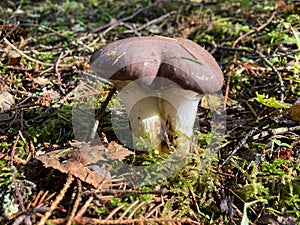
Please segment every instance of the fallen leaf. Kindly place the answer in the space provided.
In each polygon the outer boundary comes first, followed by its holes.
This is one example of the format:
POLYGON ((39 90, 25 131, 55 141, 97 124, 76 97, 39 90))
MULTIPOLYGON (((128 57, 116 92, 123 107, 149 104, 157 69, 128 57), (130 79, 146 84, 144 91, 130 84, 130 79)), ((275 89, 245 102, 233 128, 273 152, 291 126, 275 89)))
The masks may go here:
POLYGON ((50 105, 52 101, 52 100, 59 99, 60 95, 59 93, 53 90, 46 90, 40 94, 43 96, 38 100, 39 101, 37 102, 43 106, 50 106, 50 105))
POLYGON ((94 140, 92 141, 87 143, 83 142, 79 142, 78 141, 77 146, 82 157, 81 162, 85 165, 94 164, 98 162, 99 161, 116 160, 120 161, 124 160, 127 156, 134 154, 135 153, 131 151, 119 144, 114 141, 112 141, 108 143, 107 142, 103 143, 102 141, 98 140, 94 140))
POLYGON ((294 153, 292 149, 285 147, 280 147, 279 152, 279 158, 283 159, 290 160, 293 154, 294 153))
POLYGON ((81 161, 83 165, 95 164, 96 163, 99 161, 107 161, 107 154, 106 156, 107 148, 99 141, 93 141, 88 143, 82 142, 78 145, 79 151, 81 155, 81 161))
POLYGON ((290 118, 295 121, 300 122, 300 103, 297 103, 295 104, 288 109, 288 110, 290 114, 290 118))
POLYGON ((13 95, 12 95, 7 91, 1 91, 0 94, 0 112, 6 111, 10 109, 12 105, 16 104, 15 103, 15 100, 13 95))
POLYGON ((22 57, 20 54, 14 51, 10 52, 7 56, 7 61, 6 65, 19 65, 22 57))
POLYGON ((49 79, 44 77, 39 76, 35 78, 33 78, 33 82, 38 85, 43 86, 44 86, 51 83, 49 79))
POLYGON ((12 117, 9 112, 3 113, 1 113, 6 111, 10 109, 15 104, 15 100, 13 95, 6 91, 0 91, 0 120, 7 120, 11 118, 12 117))
POLYGON ((108 156, 112 159, 116 159, 120 161, 124 160, 127 156, 134 154, 135 153, 131 151, 126 148, 125 148, 121 145, 113 141, 111 141, 108 145, 107 147, 108 151, 108 156))
POLYGON ((103 188, 108 188, 110 185, 110 179, 100 175, 98 172, 92 171, 85 167, 80 163, 80 152, 76 150, 77 151, 68 151, 62 154, 61 155, 62 150, 58 150, 34 157, 41 162, 46 168, 50 167, 58 170, 63 173, 68 173, 93 186, 96 188, 102 185, 103 188))
POLYGON ((108 181, 110 180, 110 173, 105 168, 104 162, 109 159, 114 160, 124 160, 128 155, 135 154, 112 140, 106 147, 102 144, 100 140, 94 140, 88 143, 80 142, 72 142, 72 146, 77 147, 79 150, 72 150, 64 151, 58 150, 54 151, 41 155, 37 155, 35 158, 42 162, 45 167, 50 167, 58 170, 63 173, 69 173, 74 176, 87 183, 97 187, 101 184, 106 180, 105 184, 102 186, 105 188, 111 185, 108 181))
POLYGON ((106 147, 108 144, 108 140, 105 134, 105 133, 102 132, 101 135, 101 141, 106 147))

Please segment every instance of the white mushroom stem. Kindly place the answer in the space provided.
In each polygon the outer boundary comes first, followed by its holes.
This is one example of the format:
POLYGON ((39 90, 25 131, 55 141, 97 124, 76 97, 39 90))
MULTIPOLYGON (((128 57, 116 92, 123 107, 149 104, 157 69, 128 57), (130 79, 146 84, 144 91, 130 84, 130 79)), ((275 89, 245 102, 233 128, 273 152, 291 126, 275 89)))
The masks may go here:
MULTIPOLYGON (((164 151, 168 144, 177 147, 176 139, 179 134, 185 135, 187 137, 191 137, 193 133, 193 129, 197 111, 200 95, 192 91, 185 90, 176 85, 165 89, 155 90, 141 87, 137 82, 132 82, 120 91, 120 96, 129 116, 132 131, 134 148, 140 150, 143 148, 155 147, 159 152, 164 151), (142 139, 146 146, 138 146, 137 144, 142 139)), ((186 146, 188 152, 189 147, 188 142, 186 146)))

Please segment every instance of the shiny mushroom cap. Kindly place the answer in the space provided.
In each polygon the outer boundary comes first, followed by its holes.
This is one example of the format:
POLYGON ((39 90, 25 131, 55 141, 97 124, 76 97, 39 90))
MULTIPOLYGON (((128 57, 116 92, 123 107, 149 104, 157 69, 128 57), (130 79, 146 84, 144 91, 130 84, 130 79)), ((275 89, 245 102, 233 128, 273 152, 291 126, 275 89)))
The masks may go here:
POLYGON ((90 68, 99 76, 110 81, 120 90, 128 83, 139 78, 146 78, 149 86, 154 81, 156 77, 162 77, 170 80, 176 83, 184 89, 194 91, 201 94, 212 93, 219 91, 223 84, 223 73, 215 60, 211 54, 197 44, 190 40, 182 38, 170 38, 155 36, 149 37, 136 37, 119 40, 106 45, 102 48, 94 52, 90 60, 90 68))

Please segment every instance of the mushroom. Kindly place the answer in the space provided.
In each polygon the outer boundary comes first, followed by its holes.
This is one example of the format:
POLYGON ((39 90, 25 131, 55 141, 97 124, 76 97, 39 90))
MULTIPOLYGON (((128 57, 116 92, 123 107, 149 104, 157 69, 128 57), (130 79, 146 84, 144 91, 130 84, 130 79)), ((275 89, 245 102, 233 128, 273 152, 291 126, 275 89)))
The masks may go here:
MULTIPOLYGON (((117 89, 129 117, 133 139, 134 148, 141 150, 136 144, 140 138, 145 139, 150 146, 154 146, 159 152, 168 150, 170 146, 177 147, 179 143, 178 135, 182 134, 190 138, 193 134, 193 129, 197 112, 198 104, 203 94, 215 93, 220 90, 223 84, 223 75, 221 70, 214 58, 204 49, 192 41, 184 38, 171 38, 156 36, 150 37, 137 37, 120 40, 113 42, 94 52, 90 60, 90 68, 99 76, 110 81, 117 89)), ((187 148, 190 144, 186 144, 187 148)))

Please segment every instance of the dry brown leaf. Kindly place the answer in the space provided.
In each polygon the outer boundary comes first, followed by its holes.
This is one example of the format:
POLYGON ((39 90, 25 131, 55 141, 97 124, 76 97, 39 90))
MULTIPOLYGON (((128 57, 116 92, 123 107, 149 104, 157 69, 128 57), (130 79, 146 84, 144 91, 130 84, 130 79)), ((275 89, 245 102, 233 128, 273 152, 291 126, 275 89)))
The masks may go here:
POLYGON ((87 183, 90 184, 96 188, 104 182, 103 188, 104 187, 109 187, 110 185, 108 179, 105 179, 108 181, 104 183, 105 178, 98 173, 93 171, 92 171, 85 167, 80 163, 80 152, 76 150, 72 151, 68 151, 68 152, 61 154, 61 150, 57 150, 45 154, 43 155, 36 156, 35 158, 42 162, 45 167, 48 168, 48 167, 56 169, 63 173, 69 173, 74 176, 87 183))
POLYGON ((135 153, 126 148, 119 144, 114 141, 108 142, 110 143, 100 141, 98 140, 94 140, 88 143, 80 142, 82 143, 77 143, 77 147, 79 148, 82 158, 81 162, 85 165, 93 164, 98 162, 99 161, 106 161, 109 159, 122 161, 123 160, 128 156, 135 153))
POLYGON ((15 103, 15 101, 14 96, 9 93, 10 92, 4 91, 0 91, 0 112, 9 110, 15 103))
POLYGON ((38 100, 38 103, 42 105, 43 106, 50 106, 52 101, 53 100, 58 99, 60 98, 60 94, 57 92, 53 90, 47 90, 42 93, 42 97, 38 100))
POLYGON ((7 120, 11 118, 11 117, 10 113, 1 113, 11 109, 11 107, 15 104, 15 100, 13 95, 6 91, 5 90, 3 91, 0 90, 0 120, 7 120))
POLYGON ((107 148, 108 150, 108 154, 111 159, 116 159, 120 161, 124 160, 126 157, 132 154, 134 154, 135 153, 131 151, 126 148, 125 148, 121 145, 113 141, 112 141, 108 144, 107 148))
POLYGON ((287 110, 290 112, 290 118, 295 121, 300 122, 300 103, 297 103, 295 104, 287 110))
POLYGON ((43 86, 44 86, 51 83, 49 79, 41 76, 37 76, 39 77, 33 78, 33 82, 38 85, 43 86))
POLYGON ((100 143, 102 142, 98 141, 94 141, 87 143, 83 142, 79 144, 79 151, 81 155, 81 162, 85 165, 93 164, 98 162, 99 161, 107 161, 107 156, 106 154, 107 150, 105 146, 100 143))
POLYGON ((22 55, 14 51, 10 52, 7 56, 7 61, 6 65, 19 65, 21 61, 22 56, 20 56, 22 55))
POLYGON ((292 149, 285 147, 280 147, 279 152, 279 158, 289 160, 291 160, 291 158, 294 153, 292 149))
MULTIPOLYGON (((63 173, 69 173, 74 176, 87 183, 97 187, 105 180, 99 171, 103 172, 103 176, 107 172, 100 168, 97 169, 98 172, 93 171, 85 166, 98 163, 98 167, 101 161, 106 161, 109 159, 118 160, 120 161, 124 159, 129 155, 134 154, 134 153, 125 148, 113 141, 109 143, 106 148, 99 140, 95 140, 88 143, 72 143, 72 145, 78 147, 80 150, 71 150, 64 152, 58 150, 47 153, 43 155, 36 156, 35 158, 42 162, 45 167, 50 167, 58 170, 63 173)), ((110 185, 109 182, 102 187, 106 187, 110 185)))

